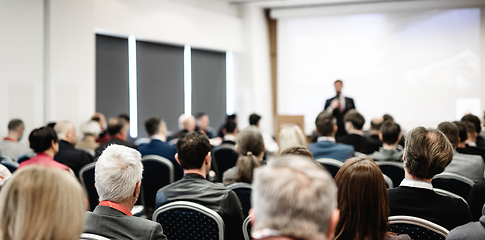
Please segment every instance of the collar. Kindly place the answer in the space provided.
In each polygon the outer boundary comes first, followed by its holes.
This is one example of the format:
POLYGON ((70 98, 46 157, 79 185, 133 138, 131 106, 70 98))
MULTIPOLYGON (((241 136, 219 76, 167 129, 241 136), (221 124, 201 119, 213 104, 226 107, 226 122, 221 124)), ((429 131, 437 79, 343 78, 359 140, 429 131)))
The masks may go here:
POLYGON ((431 183, 423 181, 408 179, 404 178, 400 185, 400 186, 411 187, 417 188, 421 188, 426 189, 433 190, 433 186, 431 183))
POLYGON ((8 137, 4 137, 3 140, 6 141, 18 142, 18 140, 10 136, 6 136, 8 137))
POLYGON ((151 139, 155 139, 159 140, 163 142, 166 142, 166 137, 165 137, 161 135, 155 135, 151 136, 151 139))
POLYGON ((260 230, 252 232, 251 235, 253 239, 262 239, 270 237, 276 237, 281 236, 281 232, 279 231, 267 228, 265 228, 260 230))
POLYGON ((225 135, 223 138, 224 141, 231 141, 235 142, 236 138, 234 135, 225 135))
POLYGON ((473 147, 476 147, 477 146, 475 142, 467 140, 466 143, 466 145, 473 147))
POLYGON ((105 206, 110 207, 119 211, 123 213, 128 216, 133 216, 131 212, 125 207, 120 204, 110 201, 102 201, 98 204, 101 206, 105 206))
POLYGON ((188 173, 184 175, 182 179, 205 179, 203 180, 207 179, 203 176, 199 174, 195 173, 188 173))
POLYGON ((327 141, 334 142, 335 144, 335 141, 336 143, 335 138, 327 136, 320 136, 319 138, 318 136, 317 142, 323 141, 327 141))

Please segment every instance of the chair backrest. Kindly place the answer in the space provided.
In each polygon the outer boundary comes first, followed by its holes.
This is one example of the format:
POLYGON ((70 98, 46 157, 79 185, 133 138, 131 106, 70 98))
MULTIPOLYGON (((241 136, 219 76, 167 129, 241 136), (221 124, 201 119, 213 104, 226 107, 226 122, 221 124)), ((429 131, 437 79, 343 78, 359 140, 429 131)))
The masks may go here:
POLYGON ((482 208, 482 215, 485 215, 485 203, 482 208))
POLYGON ((7 160, 2 160, 1 163, 3 165, 13 174, 17 169, 19 165, 18 163, 7 160))
POLYGON ((413 239, 417 239, 444 240, 449 232, 447 229, 437 224, 431 222, 424 219, 419 218, 410 216, 390 216, 389 219, 389 223, 391 227, 391 232, 399 234, 407 234, 413 239))
POLYGON ((404 174, 403 163, 394 162, 388 161, 377 161, 376 163, 380 168, 383 174, 387 175, 392 180, 393 184, 393 186, 399 186, 401 182, 404 178, 404 174))
POLYGON ((456 194, 465 199, 467 199, 470 191, 474 184, 472 180, 466 177, 457 174, 445 172, 437 175, 433 178, 432 183, 434 188, 442 189, 456 194))
POLYGON ((93 211, 95 207, 99 204, 99 196, 94 185, 95 185, 95 170, 96 162, 94 162, 86 165, 82 168, 81 169, 79 173, 79 176, 81 183, 86 191, 88 197, 89 203, 89 211, 93 211))
POLYGON ((328 170, 328 172, 333 176, 331 177, 335 177, 340 168, 342 167, 343 163, 343 162, 334 159, 326 158, 322 158, 314 160, 316 161, 321 165, 328 170))
POLYGON ((144 205, 146 214, 150 218, 154 210, 155 206, 155 202, 156 194, 158 190, 174 181, 174 168, 173 163, 169 160, 163 157, 156 155, 147 155, 142 158, 142 162, 144 169, 142 181, 144 205))
POLYGON ((221 180, 222 182, 222 176, 225 171, 235 166, 239 157, 239 155, 236 150, 235 146, 231 144, 222 144, 214 150, 212 155, 215 161, 214 161, 217 166, 216 171, 217 169, 216 176, 216 180, 220 182, 221 180))
POLYGON ((386 183, 387 188, 390 189, 394 187, 392 179, 387 176, 388 175, 383 174, 384 179, 386 183))
POLYGON ((244 217, 248 217, 249 210, 251 207, 251 190, 252 192, 251 184, 245 183, 234 183, 229 185, 226 187, 234 191, 239 199, 242 206, 244 217))
POLYGON ((25 154, 21 156, 16 159, 16 162, 20 164, 21 163, 24 161, 28 160, 32 157, 36 155, 35 153, 27 153, 29 154, 25 154))
POLYGON ((95 151, 89 148, 83 147, 77 147, 78 150, 80 150, 84 151, 94 157, 95 155, 95 151))
POLYGON ((110 239, 99 235, 87 233, 82 233, 84 234, 81 234, 80 240, 110 240, 110 239))
POLYGON ((441 195, 450 197, 459 199, 461 200, 468 205, 468 203, 465 199, 458 195, 453 193, 446 190, 441 189, 437 188, 433 188, 433 189, 436 193, 441 195))
POLYGON ((177 201, 175 202, 169 203, 158 208, 153 215, 153 220, 161 224, 165 234, 169 240, 202 239, 224 240, 224 223, 221 217, 214 211, 201 205, 195 203, 184 201, 177 201))
POLYGON ((251 231, 252 225, 251 227, 250 219, 251 215, 247 217, 246 217, 244 221, 243 220, 243 225, 242 227, 243 233, 245 240, 251 240, 251 231))

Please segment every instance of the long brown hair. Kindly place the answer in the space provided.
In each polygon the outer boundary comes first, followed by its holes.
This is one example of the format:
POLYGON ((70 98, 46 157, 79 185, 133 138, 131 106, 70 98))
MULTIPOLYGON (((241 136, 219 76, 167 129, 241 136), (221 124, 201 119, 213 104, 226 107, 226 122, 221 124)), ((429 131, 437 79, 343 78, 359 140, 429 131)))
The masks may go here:
POLYGON ((335 240, 345 239, 346 240, 382 240, 390 228, 388 223, 389 211, 388 198, 386 186, 381 170, 375 162, 370 158, 365 156, 352 158, 347 160, 335 176, 335 181, 337 186, 338 206, 340 213, 340 219, 336 227, 335 240))
POLYGON ((234 180, 230 183, 241 182, 252 184, 253 177, 254 169, 260 166, 262 166, 261 165, 258 159, 250 152, 248 152, 247 156, 240 156, 237 161, 236 166, 236 172, 234 180))

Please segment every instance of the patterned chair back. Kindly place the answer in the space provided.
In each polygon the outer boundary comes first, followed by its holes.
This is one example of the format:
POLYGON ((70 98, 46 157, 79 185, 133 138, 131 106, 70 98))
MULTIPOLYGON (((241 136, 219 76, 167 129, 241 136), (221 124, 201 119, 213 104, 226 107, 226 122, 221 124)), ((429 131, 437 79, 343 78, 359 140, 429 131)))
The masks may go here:
POLYGON ((405 234, 410 235, 411 239, 418 240, 445 240, 449 232, 447 229, 429 221, 420 218, 408 216, 393 216, 389 217, 389 221, 391 229, 391 232, 398 234, 405 234))
POLYGON ((403 163, 382 161, 377 161, 376 163, 380 168, 383 174, 387 175, 392 181, 393 182, 393 186, 395 187, 399 186, 401 182, 404 178, 404 174, 403 163))
POLYGON ((214 169, 217 169, 216 176, 216 180, 221 183, 222 179, 223 173, 230 168, 234 167, 236 164, 239 157, 239 155, 236 150, 234 145, 228 144, 223 144, 214 150, 213 155, 214 161, 217 167, 214 169))
POLYGON ((432 181, 433 187, 445 190, 456 194, 464 199, 467 199, 470 191, 474 184, 472 180, 466 177, 457 174, 449 173, 442 173, 435 176, 432 181))
POLYGON ((245 183, 234 183, 229 185, 226 187, 234 191, 239 199, 242 206, 243 213, 245 218, 248 217, 249 210, 251 207, 251 193, 252 187, 251 189, 251 184, 245 183))
POLYGON ((144 205, 145 213, 148 217, 150 219, 155 209, 155 204, 156 194, 158 190, 174 181, 174 168, 173 163, 169 160, 160 156, 154 155, 147 155, 142 158, 142 162, 144 169, 142 181, 144 205))

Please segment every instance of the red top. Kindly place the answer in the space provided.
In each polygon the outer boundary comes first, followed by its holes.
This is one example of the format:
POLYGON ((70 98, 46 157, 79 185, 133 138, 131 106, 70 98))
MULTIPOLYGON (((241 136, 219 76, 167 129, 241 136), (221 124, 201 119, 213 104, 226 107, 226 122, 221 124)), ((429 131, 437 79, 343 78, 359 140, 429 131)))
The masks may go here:
POLYGON ((25 166, 32 165, 40 165, 50 167, 58 168, 64 170, 70 171, 69 167, 56 161, 50 156, 44 153, 38 153, 37 155, 21 163, 20 164, 18 168, 19 169, 25 166))
POLYGON ((125 207, 120 204, 110 201, 101 201, 98 205, 110 207, 117 210, 122 212, 126 215, 129 216, 133 216, 131 212, 125 207))

